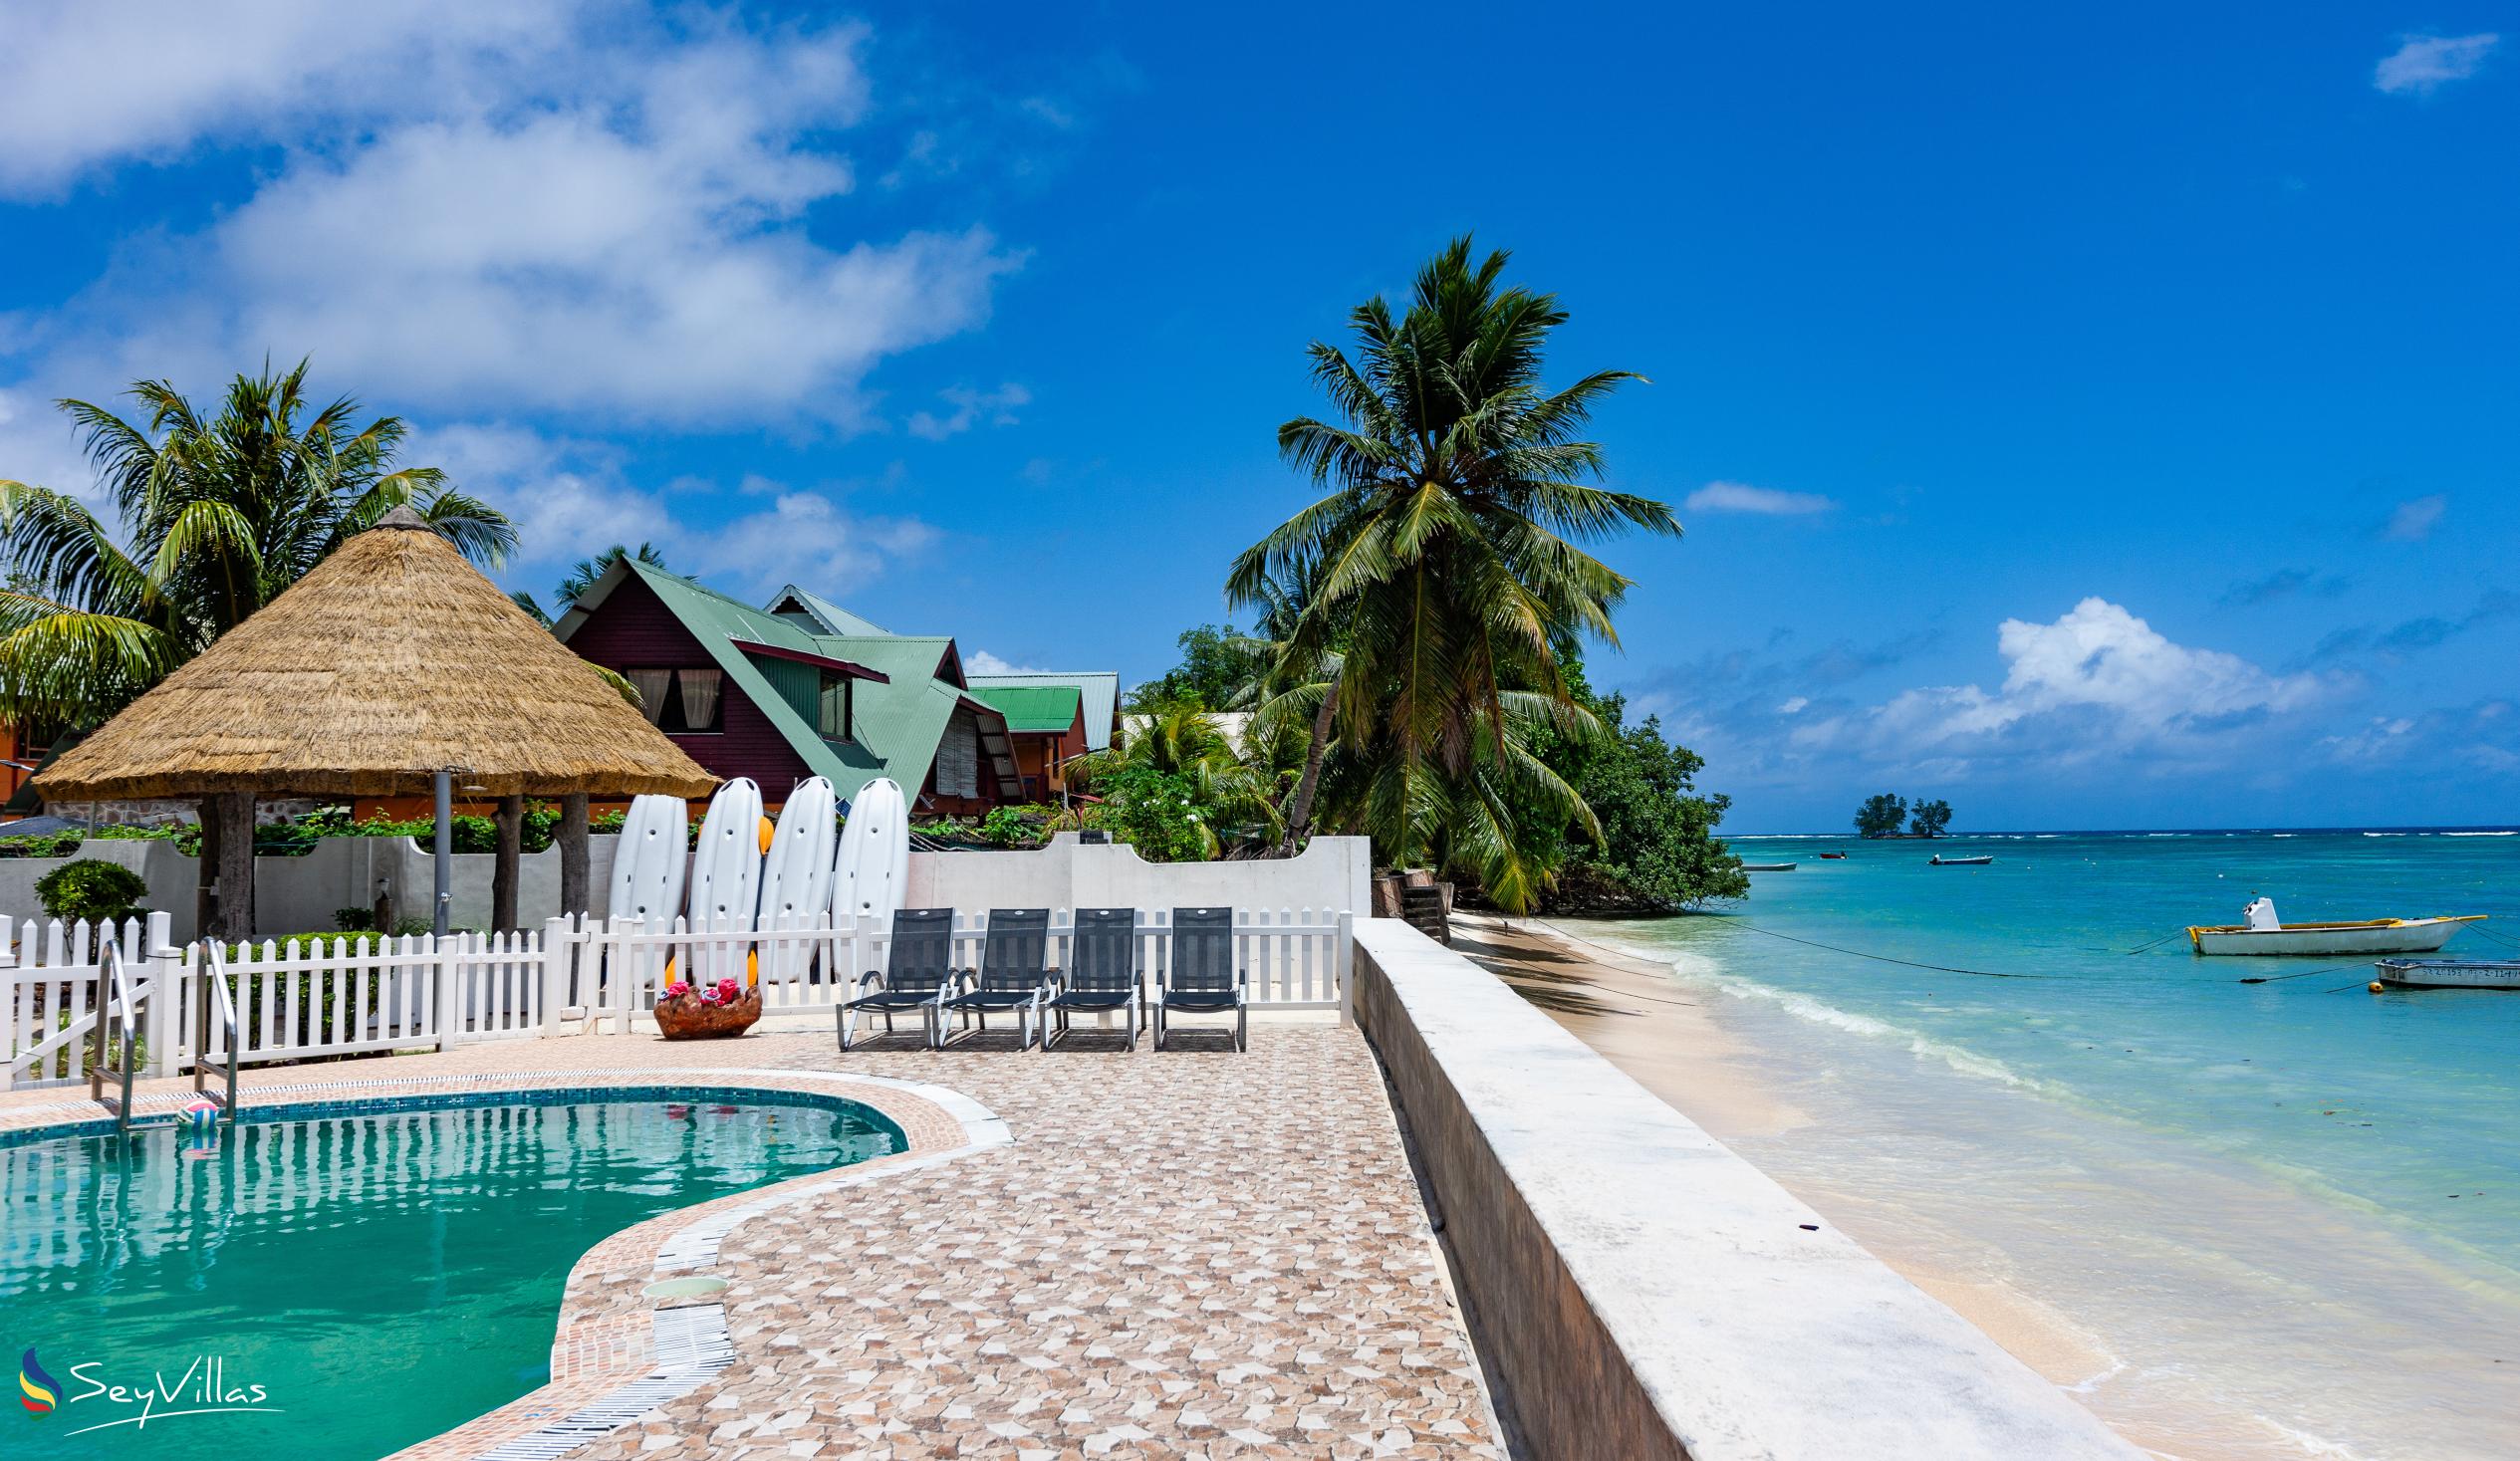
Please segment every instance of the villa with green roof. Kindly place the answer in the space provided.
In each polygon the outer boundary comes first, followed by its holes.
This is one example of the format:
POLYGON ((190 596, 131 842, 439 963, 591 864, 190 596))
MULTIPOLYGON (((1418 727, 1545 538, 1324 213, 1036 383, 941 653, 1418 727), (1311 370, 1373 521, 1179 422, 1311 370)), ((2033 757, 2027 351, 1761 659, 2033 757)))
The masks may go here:
POLYGON ((774 807, 798 781, 817 774, 828 778, 845 804, 869 781, 887 776, 903 787, 921 813, 971 815, 1005 804, 1055 801, 1066 761, 1091 747, 1085 705, 1106 675, 1078 676, 1068 683, 974 684, 951 637, 894 634, 819 597, 790 585, 761 609, 654 567, 627 560, 617 564, 569 609, 554 630, 580 656, 622 674, 639 689, 649 719, 699 764, 720 778, 749 777, 774 807))

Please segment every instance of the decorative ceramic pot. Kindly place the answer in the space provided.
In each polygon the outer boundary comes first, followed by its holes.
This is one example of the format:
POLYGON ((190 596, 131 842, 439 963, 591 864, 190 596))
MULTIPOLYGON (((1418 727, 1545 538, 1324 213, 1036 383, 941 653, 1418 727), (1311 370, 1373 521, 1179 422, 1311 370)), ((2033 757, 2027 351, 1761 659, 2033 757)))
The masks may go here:
POLYGON ((757 990, 745 992, 739 1000, 715 1005, 703 1003, 697 996, 688 994, 658 999, 653 1012, 661 1034, 666 1040, 734 1038, 741 1035, 760 1019, 763 1007, 757 990))

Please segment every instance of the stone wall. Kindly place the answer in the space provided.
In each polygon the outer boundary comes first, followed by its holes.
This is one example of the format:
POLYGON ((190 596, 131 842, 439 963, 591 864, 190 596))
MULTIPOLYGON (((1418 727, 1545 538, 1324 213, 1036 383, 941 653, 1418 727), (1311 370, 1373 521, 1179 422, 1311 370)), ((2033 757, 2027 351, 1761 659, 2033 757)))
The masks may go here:
POLYGON ((1394 919, 1357 922, 1355 1016, 1381 1056, 1413 1138, 1477 1339, 1532 1455, 1540 1461, 2138 1461, 2142 1453, 1945 1307, 1912 1286, 1477 966, 1394 919))
MULTIPOLYGON (((155 826, 178 823, 197 824, 199 820, 199 801, 187 798, 94 802, 47 802, 45 814, 97 826, 155 826)), ((316 799, 258 800, 254 817, 258 825, 273 826, 308 815, 327 805, 316 799)), ((0 825, 0 836, 6 835, 6 825, 0 825)))

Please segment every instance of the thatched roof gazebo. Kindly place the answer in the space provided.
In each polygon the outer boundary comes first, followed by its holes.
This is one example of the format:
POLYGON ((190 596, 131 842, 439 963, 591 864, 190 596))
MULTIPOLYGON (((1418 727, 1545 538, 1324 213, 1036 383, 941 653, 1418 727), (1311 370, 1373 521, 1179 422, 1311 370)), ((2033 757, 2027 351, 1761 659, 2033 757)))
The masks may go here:
POLYGON ((44 770, 33 785, 49 802, 201 798, 204 883, 218 875, 217 933, 236 938, 252 933, 252 844, 255 798, 304 795, 377 798, 444 793, 444 772, 469 792, 498 798, 499 858, 494 923, 515 924, 516 868, 526 797, 561 799, 564 908, 586 908, 588 796, 705 795, 716 781, 407 508, 394 509, 44 770))

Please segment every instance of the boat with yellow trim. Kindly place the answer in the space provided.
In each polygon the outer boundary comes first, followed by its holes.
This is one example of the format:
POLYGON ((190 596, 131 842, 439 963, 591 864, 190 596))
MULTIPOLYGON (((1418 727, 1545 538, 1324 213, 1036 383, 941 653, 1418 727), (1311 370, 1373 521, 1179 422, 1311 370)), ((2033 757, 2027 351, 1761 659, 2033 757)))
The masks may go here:
POLYGON ((2247 905, 2244 924, 2187 927, 2192 947, 2198 955, 2320 955, 2427 953, 2438 951, 2463 923, 2483 920, 2484 914, 2295 923, 2281 923, 2271 898, 2260 896, 2247 905))

